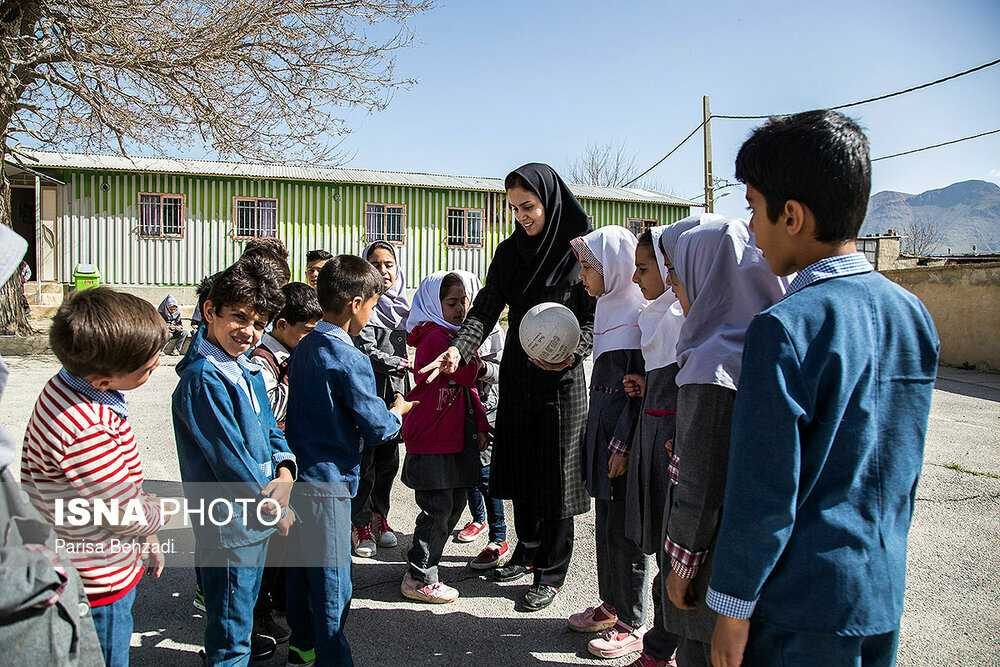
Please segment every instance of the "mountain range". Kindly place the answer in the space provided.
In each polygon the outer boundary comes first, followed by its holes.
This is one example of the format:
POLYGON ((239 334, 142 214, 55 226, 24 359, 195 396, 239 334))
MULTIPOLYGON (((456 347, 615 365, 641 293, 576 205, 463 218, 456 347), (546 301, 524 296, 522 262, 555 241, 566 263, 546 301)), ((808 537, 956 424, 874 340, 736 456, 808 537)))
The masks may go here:
POLYGON ((870 198, 867 215, 861 230, 862 235, 879 234, 891 229, 902 235, 905 250, 908 236, 926 234, 929 228, 936 228, 940 238, 926 254, 1000 253, 1000 186, 989 181, 970 180, 917 194, 888 191, 878 192, 870 198))

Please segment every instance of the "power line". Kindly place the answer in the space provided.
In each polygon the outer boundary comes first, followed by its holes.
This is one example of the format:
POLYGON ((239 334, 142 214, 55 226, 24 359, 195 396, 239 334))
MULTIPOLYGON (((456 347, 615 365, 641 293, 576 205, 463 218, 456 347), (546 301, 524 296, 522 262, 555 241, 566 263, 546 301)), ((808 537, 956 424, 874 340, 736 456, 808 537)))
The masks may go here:
POLYGON ((678 144, 665 155, 647 169, 637 176, 636 177, 621 185, 618 187, 628 187, 653 170, 668 158, 688 141, 696 133, 705 126, 709 119, 707 119, 696 127, 678 144))
MULTIPOLYGON (((990 67, 1000 64, 1000 58, 980 65, 939 79, 902 90, 831 107, 827 110, 837 110, 849 108, 902 95, 936 85, 977 72, 990 67)), ((745 120, 764 120, 776 116, 786 116, 791 114, 753 115, 725 115, 713 114, 696 127, 678 144, 665 155, 636 177, 618 187, 628 187, 649 173, 661 164, 680 148, 712 119, 745 120)), ((885 156, 877 159, 887 159, 894 156, 885 156)), ((926 150, 937 146, 923 148, 919 150, 926 150)), ((963 141, 974 137, 957 140, 963 141)))
POLYGON ((871 162, 874 162, 907 155, 928 150, 966 141, 989 135, 1000 133, 1000 128, 990 131, 988 131, 973 135, 940 143, 919 148, 905 151, 872 159, 871 162))
MULTIPOLYGON (((923 89, 971 74, 990 67, 1000 64, 1000 59, 996 59, 990 62, 929 82, 897 91, 857 101, 824 108, 828 110, 840 110, 887 99, 923 89)), ((777 116, 787 116, 793 114, 773 114, 769 115, 713 115, 712 118, 739 120, 762 120, 777 116)))

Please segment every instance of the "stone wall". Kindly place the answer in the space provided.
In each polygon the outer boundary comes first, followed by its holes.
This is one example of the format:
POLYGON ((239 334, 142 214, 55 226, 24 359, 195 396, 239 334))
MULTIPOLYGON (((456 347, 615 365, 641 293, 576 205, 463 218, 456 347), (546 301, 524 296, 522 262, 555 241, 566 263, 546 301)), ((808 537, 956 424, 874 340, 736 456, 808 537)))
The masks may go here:
POLYGON ((1000 262, 991 264, 939 266, 883 271, 886 277, 918 296, 932 315, 941 340, 941 363, 948 366, 961 367, 974 367, 985 370, 1000 371, 1000 262))

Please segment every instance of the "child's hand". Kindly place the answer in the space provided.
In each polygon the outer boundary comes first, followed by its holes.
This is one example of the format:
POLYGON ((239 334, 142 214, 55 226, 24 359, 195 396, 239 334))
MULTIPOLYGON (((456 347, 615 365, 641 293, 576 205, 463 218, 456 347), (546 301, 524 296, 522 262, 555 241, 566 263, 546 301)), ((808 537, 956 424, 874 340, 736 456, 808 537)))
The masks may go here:
POLYGON ((628 454, 620 454, 616 452, 610 455, 608 473, 609 479, 614 479, 624 474, 627 469, 628 461, 628 454))
POLYGON ((489 433, 481 432, 477 434, 478 436, 479 450, 484 451, 488 448, 491 443, 491 438, 489 433))
MULTIPOLYGON (((290 497, 293 484, 292 473, 285 467, 279 467, 278 477, 270 481, 262 490, 262 495, 275 500, 282 509, 287 508, 290 497)), ((278 512, 274 508, 273 504, 267 503, 262 506, 263 513, 269 516, 276 516, 278 512)))
POLYGON ((691 586, 692 580, 682 578, 675 572, 671 570, 668 576, 667 583, 667 588, 668 596, 672 604, 679 609, 686 610, 694 609, 697 605, 695 594, 691 586))
POLYGON ((400 417, 403 417, 411 411, 413 407, 419 405, 419 401, 407 401, 401 394, 397 394, 389 409, 392 412, 400 417))
POLYGON ((144 550, 144 558, 147 567, 146 574, 152 574, 156 579, 160 577, 165 566, 165 555, 160 551, 158 537, 155 533, 145 538, 145 544, 148 545, 144 550))
POLYGON ((277 522, 276 529, 282 536, 287 536, 291 527, 295 522, 295 514, 293 510, 289 508, 286 512, 284 517, 277 522))
POLYGON ((459 351, 456 347, 451 346, 434 360, 429 364, 419 370, 418 373, 423 374, 430 373, 424 380, 427 384, 431 382, 441 374, 450 375, 456 372, 461 362, 461 357, 459 351))
POLYGON ((639 398, 644 396, 645 390, 645 380, 643 376, 638 374, 626 374, 623 379, 623 383, 625 394, 631 398, 639 398))

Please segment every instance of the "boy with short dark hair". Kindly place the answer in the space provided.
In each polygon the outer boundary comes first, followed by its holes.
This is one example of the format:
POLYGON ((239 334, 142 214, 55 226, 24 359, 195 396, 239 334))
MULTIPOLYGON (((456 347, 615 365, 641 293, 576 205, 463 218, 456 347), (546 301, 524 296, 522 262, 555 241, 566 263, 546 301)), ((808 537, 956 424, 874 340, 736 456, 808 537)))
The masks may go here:
POLYGON ((134 436, 128 418, 128 403, 122 392, 138 388, 146 382, 159 362, 159 353, 167 339, 167 329, 154 307, 140 298, 101 287, 76 293, 60 306, 49 333, 50 346, 64 367, 45 385, 35 405, 24 440, 21 483, 35 508, 52 524, 83 581, 105 663, 110 666, 127 665, 132 627, 132 609, 137 585, 145 569, 143 561, 147 553, 157 578, 164 567, 155 534, 165 521, 158 501, 143 490, 143 473, 134 436), (77 526, 59 518, 58 506, 77 497, 95 503, 118 503, 121 508, 139 503, 143 521, 126 524, 129 512, 122 512, 121 523, 77 526))
POLYGON ((233 515, 219 527, 208 520, 194 524, 196 565, 206 608, 205 657, 209 664, 247 664, 250 659, 252 621, 269 539, 275 528, 257 517, 271 515, 280 533, 286 535, 295 518, 287 507, 296 470, 295 459, 276 423, 258 367, 244 357, 248 349, 256 344, 273 315, 280 311, 284 301, 274 267, 258 256, 242 259, 216 277, 204 305, 205 333, 196 350, 176 366, 181 378, 173 395, 173 418, 181 475, 189 502, 204 501, 206 506, 223 498, 233 515), (260 505, 235 502, 235 498, 255 498, 260 505), (263 503, 263 499, 275 500, 280 508, 280 515, 274 516, 273 503, 263 503))
POLYGON ((917 298, 874 271, 854 243, 866 212, 870 188, 870 163, 867 137, 852 120, 834 111, 816 111, 772 119, 753 133, 736 157, 736 177, 746 184, 756 241, 776 275, 797 274, 785 298, 756 317, 747 332, 733 419, 726 490, 707 603, 718 614, 710 655, 715 667, 771 665, 779 654, 795 664, 893 666, 904 594, 907 537, 912 514, 938 360, 939 342, 931 317, 917 298))
POLYGON ((292 550, 301 567, 288 571, 288 607, 293 646, 302 647, 314 643, 319 664, 353 665, 350 648, 343 631, 351 599, 351 498, 356 494, 362 448, 377 446, 393 438, 401 429, 401 419, 412 406, 400 396, 388 409, 376 392, 374 375, 367 355, 356 349, 351 338, 366 325, 383 288, 382 278, 374 267, 358 256, 342 255, 329 260, 318 275, 318 299, 324 315, 313 331, 300 342, 291 358, 287 434, 301 466, 300 483, 296 490, 296 509, 302 524, 295 534, 292 550))
POLYGON ((315 289, 317 285, 317 280, 319 273, 322 268, 333 256, 330 252, 322 249, 315 249, 307 252, 306 259, 306 267, 305 274, 308 284, 315 289))

